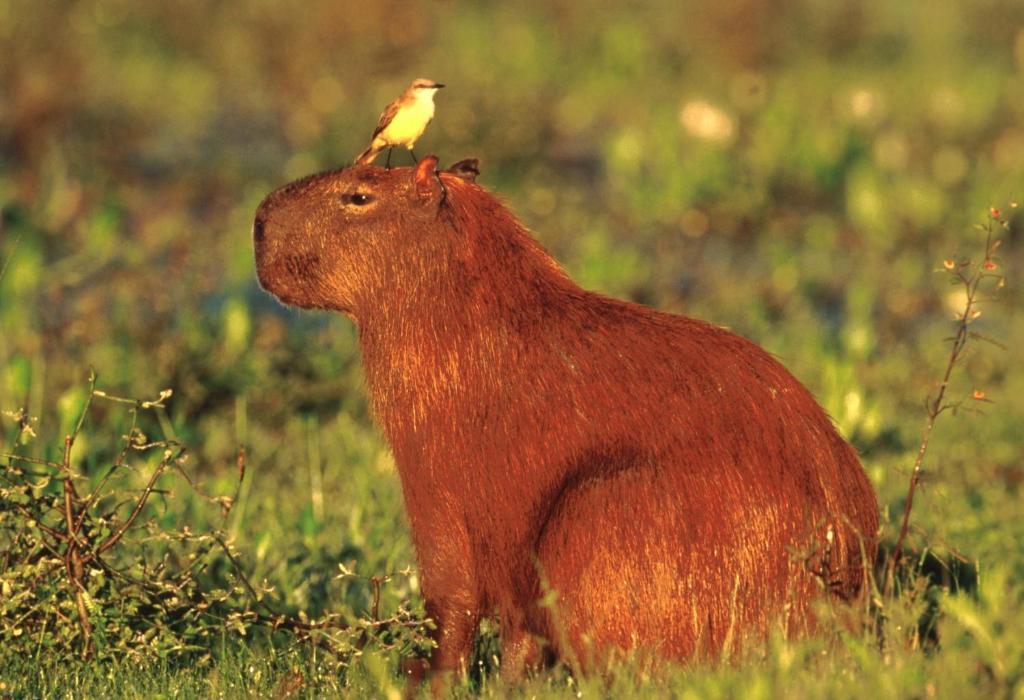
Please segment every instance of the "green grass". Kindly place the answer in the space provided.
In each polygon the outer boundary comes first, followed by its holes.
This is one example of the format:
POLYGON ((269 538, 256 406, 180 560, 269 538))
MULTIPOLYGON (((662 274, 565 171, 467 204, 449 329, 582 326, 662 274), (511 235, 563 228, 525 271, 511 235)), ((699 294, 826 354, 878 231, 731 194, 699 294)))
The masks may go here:
MULTIPOLYGON (((1019 663, 1022 647, 1015 633, 988 636, 971 627, 999 628, 999 616, 1023 611, 988 608, 992 601, 954 604, 943 651, 929 654, 899 646, 880 654, 873 638, 845 636, 827 641, 820 639, 797 643, 775 640, 742 659, 713 665, 698 665, 653 676, 642 675, 627 665, 606 678, 574 678, 563 671, 551 671, 511 687, 493 675, 479 675, 452 690, 455 697, 592 697, 771 698, 955 697, 1000 696, 1017 681, 1011 666, 1019 663)), ((211 663, 201 666, 172 666, 165 663, 96 665, 74 664, 52 669, 27 660, 7 667, 7 691, 16 695, 131 698, 170 697, 269 697, 287 688, 295 689, 299 698, 351 693, 355 697, 397 697, 403 687, 386 658, 369 653, 347 669, 339 670, 302 650, 272 649, 229 641, 218 648, 211 663)))
MULTIPOLYGON (((344 164, 363 148, 380 110, 413 77, 424 75, 449 84, 417 152, 439 154, 444 165, 472 155, 483 159, 482 183, 503 197, 574 276, 588 287, 726 325, 768 348, 810 387, 858 450, 880 497, 884 545, 892 546, 925 414, 922 404, 942 374, 955 304, 941 261, 980 255, 984 237, 973 228, 996 205, 1010 221, 999 263, 1009 282, 973 326, 1009 349, 976 344, 949 389, 954 399, 985 391, 984 413, 944 413, 936 429, 912 520, 911 549, 977 572, 965 593, 951 584, 886 600, 886 645, 845 632, 801 642, 757 644, 742 661, 674 670, 664 678, 577 679, 555 669, 513 692, 492 673, 476 673, 458 694, 712 697, 1019 696, 1024 686, 1024 501, 1021 497, 1024 407, 1021 214, 1009 204, 1024 196, 1024 6, 1008 0, 967 0, 957 3, 803 0, 784 9, 742 0, 711 4, 663 2, 616 6, 592 2, 497 9, 481 3, 346 4, 315 0, 304 5, 180 3, 169 5, 86 0, 71 7, 0 0, 0 451, 57 460, 84 400, 90 366, 110 393, 148 398, 172 387, 165 413, 145 416, 142 431, 189 447, 187 469, 206 494, 234 494, 238 445, 247 447, 247 476, 228 519, 172 476, 148 513, 161 528, 225 529, 249 578, 273 587, 271 603, 288 614, 366 616, 373 600, 369 578, 415 566, 394 465, 369 414, 354 326, 343 318, 283 309, 256 287, 249 234, 254 207, 271 188, 310 172, 344 164), (913 628, 931 604, 937 644, 915 646, 913 628), (24 407, 38 436, 23 445, 11 413, 24 407), (338 579, 339 563, 358 575, 338 579)), ((0 696, 268 696, 295 667, 305 676, 304 695, 385 695, 400 688, 397 652, 369 653, 341 669, 282 635, 212 642, 205 665, 192 659, 83 663, 47 653, 0 658, 0 696)), ((94 406, 73 452, 73 468, 95 482, 120 448, 128 425, 123 409, 94 406)), ((382 588, 381 615, 420 605, 416 577, 397 576, 382 588)))

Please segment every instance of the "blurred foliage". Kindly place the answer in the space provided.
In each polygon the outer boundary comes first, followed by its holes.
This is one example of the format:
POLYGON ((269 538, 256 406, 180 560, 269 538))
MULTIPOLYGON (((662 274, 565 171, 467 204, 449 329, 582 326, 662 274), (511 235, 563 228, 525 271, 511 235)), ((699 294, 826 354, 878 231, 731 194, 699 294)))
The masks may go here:
MULTIPOLYGON (((444 164, 472 155, 483 160, 482 184, 499 193, 584 286, 727 325, 772 350, 812 389, 859 451, 881 498, 885 541, 892 543, 924 417, 922 400, 937 387, 959 298, 937 273, 944 259, 970 256, 984 240, 972 227, 994 205, 1010 220, 1000 260, 1009 280, 996 301, 983 303, 974 328, 1012 348, 1008 353, 978 346, 949 390, 954 400, 982 389, 993 402, 982 417, 963 413, 940 420, 914 511, 913 548, 974 562, 981 573, 977 599, 959 599, 940 620, 944 662, 903 654, 848 653, 832 667, 806 647, 782 649, 754 672, 697 668, 680 677, 693 694, 770 694, 784 682, 809 694, 826 666, 838 695, 851 668, 883 695, 1020 687, 1021 661, 1012 630, 1020 627, 1024 529, 1020 425, 1024 419, 1024 375, 1015 349, 1023 344, 1021 214, 1012 206, 1024 187, 1024 5, 1013 0, 962 0, 956 3, 809 0, 694 2, 564 2, 497 4, 469 1, 249 3, 83 0, 65 3, 0 0, 0 412, 0 449, 58 462, 92 365, 113 394, 148 395, 173 386, 159 434, 191 447, 194 470, 211 493, 232 492, 238 445, 246 445, 250 468, 228 526, 252 580, 267 580, 289 610, 366 614, 373 596, 365 579, 335 580, 340 562, 366 577, 401 570, 414 562, 393 464, 369 415, 353 325, 344 319, 283 309, 257 288, 248 237, 255 206, 269 190, 295 177, 345 164, 364 147, 381 108, 415 76, 447 83, 419 153, 436 152, 444 164), (21 418, 30 417, 41 439, 19 444, 21 418), (964 674, 930 674, 952 664, 964 674)), ((91 478, 109 467, 114 442, 92 436, 122 434, 122 414, 97 407, 76 449, 75 469, 91 478)), ((163 525, 216 525, 201 500, 181 494, 160 518, 163 525)), ((414 577, 386 586, 381 605, 392 612, 417 591, 414 577)), ((241 674, 248 659, 223 671, 241 674)))

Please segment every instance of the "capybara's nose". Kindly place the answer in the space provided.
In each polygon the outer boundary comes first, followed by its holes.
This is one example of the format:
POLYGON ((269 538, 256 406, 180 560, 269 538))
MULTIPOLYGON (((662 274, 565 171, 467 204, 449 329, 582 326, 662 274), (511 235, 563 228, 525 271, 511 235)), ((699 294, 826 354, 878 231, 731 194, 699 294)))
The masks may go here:
POLYGON ((254 221, 253 228, 253 238, 255 242, 262 242, 264 235, 264 221, 262 215, 257 215, 254 221))

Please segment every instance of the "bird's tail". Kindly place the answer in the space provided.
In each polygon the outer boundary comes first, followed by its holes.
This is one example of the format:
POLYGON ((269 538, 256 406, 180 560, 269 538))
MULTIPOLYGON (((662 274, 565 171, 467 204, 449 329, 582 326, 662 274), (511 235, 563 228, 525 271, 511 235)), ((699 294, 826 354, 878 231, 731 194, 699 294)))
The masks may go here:
POLYGON ((370 146, 355 159, 355 164, 360 165, 365 165, 370 164, 383 149, 383 147, 376 147, 376 141, 371 142, 370 146))

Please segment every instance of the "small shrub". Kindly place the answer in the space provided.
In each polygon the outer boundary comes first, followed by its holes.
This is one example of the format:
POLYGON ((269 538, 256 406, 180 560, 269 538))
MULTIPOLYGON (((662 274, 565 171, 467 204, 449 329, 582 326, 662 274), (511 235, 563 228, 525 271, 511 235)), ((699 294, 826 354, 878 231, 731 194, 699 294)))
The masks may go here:
MULTIPOLYGON (((91 376, 87 398, 72 431, 64 439, 59 462, 12 452, 0 456, 0 661, 31 658, 105 660, 152 658, 210 660, 215 640, 227 634, 251 637, 259 632, 285 637, 292 644, 309 644, 327 652, 339 664, 346 665, 371 642, 378 649, 410 655, 426 647, 425 622, 413 616, 405 605, 389 618, 379 619, 379 590, 392 576, 370 577, 375 601, 369 616, 348 622, 331 613, 318 619, 276 611, 269 600, 270 588, 251 584, 244 572, 238 555, 221 529, 194 531, 186 524, 168 523, 160 503, 173 496, 170 487, 175 479, 220 511, 223 526, 238 495, 209 497, 199 491, 186 470, 187 448, 172 439, 150 439, 139 426, 141 413, 162 411, 172 391, 164 390, 156 400, 138 400, 109 395, 96 387, 91 376), (129 423, 110 464, 98 474, 77 471, 74 450, 96 399, 124 407, 129 423)), ((34 422, 22 410, 9 416, 16 423, 16 442, 23 446, 35 438, 34 422)), ((245 452, 240 447, 237 458, 238 487, 245 476, 245 452)), ((341 576, 354 576, 342 568, 341 576)))

